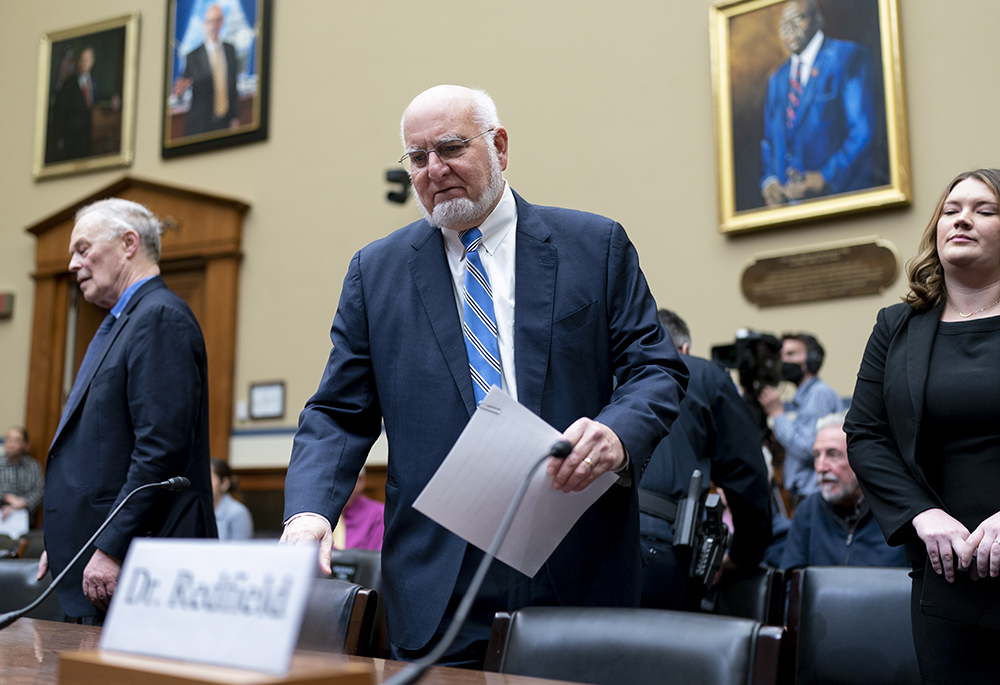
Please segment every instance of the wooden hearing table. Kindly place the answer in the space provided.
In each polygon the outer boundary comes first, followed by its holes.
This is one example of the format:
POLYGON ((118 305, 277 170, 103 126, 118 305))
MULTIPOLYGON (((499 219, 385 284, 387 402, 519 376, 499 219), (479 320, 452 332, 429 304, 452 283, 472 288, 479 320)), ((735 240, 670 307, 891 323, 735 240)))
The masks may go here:
MULTIPOLYGON (((89 652, 98 649, 100 628, 23 618, 0 632, 0 682, 4 685, 57 685, 59 681, 60 652, 89 652)), ((436 685, 551 685, 557 681, 469 670, 440 667, 431 667, 421 682, 436 685)), ((374 667, 376 683, 380 683, 405 667, 406 663, 363 657, 338 657, 352 663, 369 664, 374 667)))

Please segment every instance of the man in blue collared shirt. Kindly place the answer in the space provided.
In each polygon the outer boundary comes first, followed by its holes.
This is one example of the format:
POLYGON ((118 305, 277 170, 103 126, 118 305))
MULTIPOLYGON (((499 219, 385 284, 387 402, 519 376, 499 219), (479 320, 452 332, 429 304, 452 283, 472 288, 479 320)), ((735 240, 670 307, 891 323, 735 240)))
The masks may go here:
POLYGON ((51 567, 54 574, 61 572, 116 505, 137 487, 182 475, 191 482, 189 490, 173 493, 150 490, 137 495, 96 541, 91 555, 72 567, 58 590, 60 604, 68 616, 99 624, 115 590, 122 560, 133 537, 216 537, 216 529, 209 471, 207 360, 202 332, 191 310, 159 277, 161 223, 147 208, 116 197, 81 208, 70 238, 70 271, 75 275, 85 301, 110 311, 85 354, 47 456, 44 509, 46 551, 39 563, 39 578, 51 567))
POLYGON ((797 386, 796 393, 786 409, 776 387, 766 386, 757 397, 768 417, 767 422, 778 442, 784 447, 783 486, 796 502, 819 489, 813 464, 813 446, 816 436, 816 423, 819 418, 840 410, 841 402, 835 390, 817 376, 825 355, 823 348, 815 337, 806 333, 784 334, 781 354, 783 378, 797 386))

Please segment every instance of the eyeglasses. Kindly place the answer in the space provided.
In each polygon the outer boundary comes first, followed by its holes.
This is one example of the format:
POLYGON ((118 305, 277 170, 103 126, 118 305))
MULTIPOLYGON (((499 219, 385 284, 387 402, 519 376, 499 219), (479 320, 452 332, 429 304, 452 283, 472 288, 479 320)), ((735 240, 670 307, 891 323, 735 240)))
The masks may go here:
POLYGON ((410 170, 421 169, 425 168, 429 161, 430 152, 436 153, 441 160, 450 160, 459 158, 464 155, 471 141, 495 131, 493 128, 466 139, 457 139, 445 140, 439 143, 431 150, 414 150, 403 155, 398 162, 410 170))

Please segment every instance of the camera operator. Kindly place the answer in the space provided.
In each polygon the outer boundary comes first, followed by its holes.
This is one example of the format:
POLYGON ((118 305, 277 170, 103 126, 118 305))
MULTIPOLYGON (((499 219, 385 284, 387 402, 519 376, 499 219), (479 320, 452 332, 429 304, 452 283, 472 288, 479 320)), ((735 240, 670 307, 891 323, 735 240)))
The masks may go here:
POLYGON ((687 325, 672 311, 661 309, 658 313, 660 321, 667 329, 690 372, 688 391, 680 406, 680 413, 669 434, 655 449, 639 484, 641 545, 644 560, 642 606, 695 611, 706 589, 702 583, 689 580, 692 547, 674 547, 674 521, 669 511, 686 495, 693 471, 698 468, 704 475, 700 494, 702 501, 711 481, 724 490, 732 515, 735 531, 732 545, 723 562, 723 570, 758 566, 770 538, 771 520, 767 470, 760 447, 759 431, 749 407, 739 393, 728 372, 718 364, 689 355, 690 337, 687 325))
POLYGON ((767 415, 767 424, 785 451, 782 483, 794 503, 819 490, 813 463, 813 446, 816 436, 816 423, 819 418, 840 411, 840 399, 835 390, 817 376, 824 359, 824 349, 813 335, 802 333, 783 335, 781 357, 783 378, 797 386, 796 392, 787 410, 776 387, 766 385, 758 394, 758 401, 767 415))

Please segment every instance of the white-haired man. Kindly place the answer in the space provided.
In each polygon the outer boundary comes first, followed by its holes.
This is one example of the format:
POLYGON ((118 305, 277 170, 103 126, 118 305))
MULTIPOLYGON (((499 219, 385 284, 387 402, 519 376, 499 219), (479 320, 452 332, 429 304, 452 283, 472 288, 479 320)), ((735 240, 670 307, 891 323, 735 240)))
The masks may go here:
POLYGON ((856 476, 847 459, 847 438, 844 428, 846 412, 838 412, 818 419, 814 451, 816 476, 820 491, 807 497, 796 510, 782 556, 781 567, 787 569, 816 565, 876 566, 908 566, 902 547, 889 547, 863 496, 856 476))
POLYGON ((54 575, 60 573, 117 504, 136 487, 178 476, 189 478, 191 488, 178 493, 152 489, 136 496, 97 540, 93 553, 76 564, 58 588, 59 602, 68 616, 90 623, 101 623, 115 590, 122 560, 133 537, 216 537, 209 466, 207 368, 205 347, 199 324, 186 304, 167 288, 159 274, 161 224, 148 209, 131 201, 115 198, 90 204, 78 212, 70 240, 70 271, 75 275, 85 301, 110 311, 86 351, 47 457, 44 504, 45 550, 39 565, 39 578, 50 566, 54 575))
POLYGON ((604 472, 619 472, 619 481, 589 509, 533 579, 496 562, 465 628, 444 662, 455 665, 481 665, 494 612, 538 604, 639 606, 641 583, 635 479, 676 416, 687 378, 686 370, 660 324, 634 249, 619 223, 590 214, 529 204, 511 191, 502 176, 508 160, 508 135, 488 94, 456 86, 437 86, 415 97, 401 120, 404 156, 424 218, 362 249, 351 261, 332 329, 333 347, 320 387, 302 412, 286 481, 286 541, 321 540, 320 565, 329 574, 331 531, 384 421, 389 442, 382 577, 393 658, 416 659, 437 645, 470 581, 482 553, 413 509, 412 503, 439 466, 489 388, 496 385, 556 427, 574 447, 567 459, 548 464, 556 490, 582 491, 604 472))

